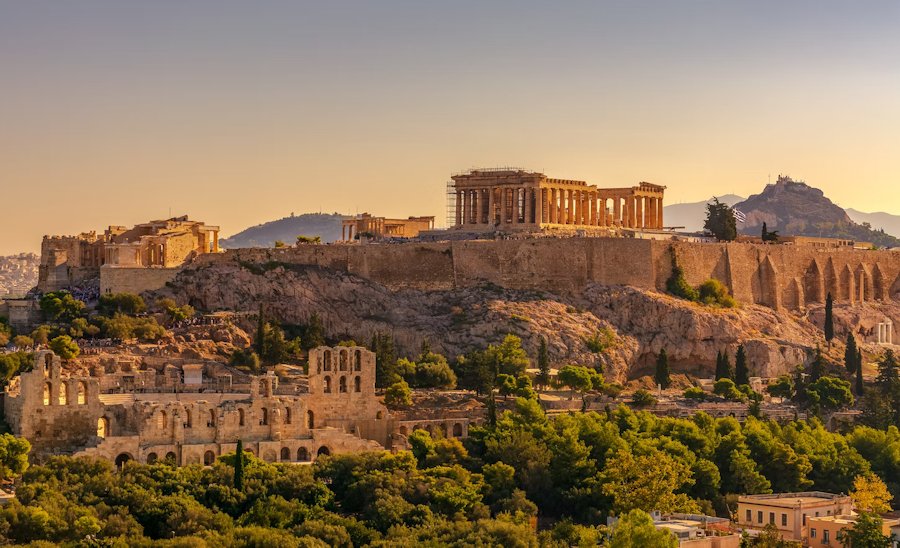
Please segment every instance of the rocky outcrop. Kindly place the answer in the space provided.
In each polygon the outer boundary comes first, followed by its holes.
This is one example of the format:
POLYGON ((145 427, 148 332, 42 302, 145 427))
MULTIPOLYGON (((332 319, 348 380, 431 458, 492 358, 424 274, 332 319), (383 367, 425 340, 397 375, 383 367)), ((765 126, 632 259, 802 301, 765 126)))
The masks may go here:
MULTIPOLYGON (((816 323, 815 309, 807 317, 752 304, 733 309, 719 309, 686 302, 658 292, 622 286, 588 285, 584 291, 560 293, 505 289, 489 284, 465 288, 430 291, 388 288, 352 274, 315 266, 295 265, 253 270, 232 262, 185 270, 164 290, 168 295, 206 311, 256 312, 262 303, 266 315, 288 324, 305 324, 313 313, 320 317, 330 338, 368 341, 374 332, 391 333, 401 354, 414 355, 426 339, 435 350, 452 357, 499 342, 508 333, 519 336, 531 356, 536 356, 541 339, 547 340, 553 364, 579 363, 600 366, 609 378, 621 381, 651 372, 657 354, 665 347, 673 371, 709 376, 714 369, 716 352, 724 349, 733 355, 739 343, 745 346, 753 375, 774 376, 791 371, 798 364, 808 361, 816 345, 821 343, 821 325, 816 323), (585 340, 599 333, 609 333, 606 349, 599 353, 592 352, 585 340)), ((897 304, 868 303, 869 309, 897 308, 897 304)), ((232 340, 238 347, 246 341, 232 340)))

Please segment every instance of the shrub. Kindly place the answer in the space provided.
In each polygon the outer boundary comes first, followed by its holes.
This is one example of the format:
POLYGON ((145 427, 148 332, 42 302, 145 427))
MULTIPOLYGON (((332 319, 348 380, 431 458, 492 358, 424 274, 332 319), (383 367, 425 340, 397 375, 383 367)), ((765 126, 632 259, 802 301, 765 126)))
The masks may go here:
POLYGON ((675 296, 693 302, 699 300, 699 294, 686 280, 683 270, 678 263, 674 251, 672 251, 672 269, 671 274, 666 283, 667 292, 675 296))
POLYGON ((385 405, 394 408, 404 408, 412 405, 411 391, 409 386, 406 382, 401 380, 387 388, 385 395, 385 405))
POLYGON ((742 401, 745 399, 745 395, 740 391, 732 380, 727 378, 722 378, 715 382, 713 392, 718 395, 728 400, 737 401, 742 401))
POLYGON ((640 389, 635 392, 632 397, 632 402, 634 406, 641 407, 646 407, 655 405, 657 401, 656 397, 648 391, 643 389, 640 389))
POLYGON ((147 308, 143 298, 138 295, 127 293, 118 293, 114 294, 102 295, 99 300, 98 310, 101 314, 108 315, 114 315, 115 313, 136 314, 144 312, 147 308))
POLYGON ((49 344, 51 350, 64 360, 69 360, 77 357, 80 353, 80 348, 68 335, 61 335, 51 340, 49 344))
POLYGON ((704 304, 710 306, 718 306, 726 308, 731 308, 736 306, 736 302, 730 294, 726 286, 716 279, 712 278, 702 283, 698 289, 699 300, 704 304))
POLYGON ((703 401, 706 397, 706 393, 701 387, 694 386, 684 390, 683 397, 690 399, 699 400, 703 401))

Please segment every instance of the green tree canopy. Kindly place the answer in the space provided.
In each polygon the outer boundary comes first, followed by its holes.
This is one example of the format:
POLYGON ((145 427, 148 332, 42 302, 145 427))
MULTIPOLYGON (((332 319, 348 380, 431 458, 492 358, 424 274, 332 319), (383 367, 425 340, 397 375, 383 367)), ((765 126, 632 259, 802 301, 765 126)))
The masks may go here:
POLYGON ((735 214, 733 208, 714 197, 712 202, 707 204, 707 216, 704 225, 704 229, 714 236, 718 241, 732 241, 736 239, 737 235, 737 231, 735 214))

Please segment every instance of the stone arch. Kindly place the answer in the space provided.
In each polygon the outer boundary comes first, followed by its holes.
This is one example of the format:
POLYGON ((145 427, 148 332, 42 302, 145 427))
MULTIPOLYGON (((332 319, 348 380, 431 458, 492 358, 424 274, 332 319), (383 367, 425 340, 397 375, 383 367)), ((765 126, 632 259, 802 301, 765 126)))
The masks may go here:
POLYGON ((154 452, 152 452, 147 455, 146 460, 147 464, 153 464, 157 462, 158 458, 157 454, 154 452))
POLYGON ((839 283, 839 299, 845 300, 850 302, 854 302, 855 287, 854 286, 854 275, 849 265, 846 265, 841 271, 839 283))
POLYGON ((290 455, 290 449, 284 446, 281 450, 280 460, 283 462, 287 462, 291 460, 290 455))
POLYGON ((211 466, 216 460, 216 456, 214 452, 208 449, 204 454, 203 460, 203 464, 207 466, 211 466))
POLYGON ((68 405, 67 387, 65 382, 60 382, 58 389, 58 401, 59 405, 68 405))
POLYGON ((289 407, 285 407, 285 421, 284 419, 285 424, 291 424, 292 422, 292 415, 291 408, 289 407))
POLYGON ((332 371, 332 350, 324 350, 324 360, 323 371, 332 371))
POLYGON ((307 462, 310 460, 308 451, 306 447, 301 447, 297 449, 297 462, 307 462))
POLYGON ((342 393, 346 393, 347 391, 347 380, 346 376, 341 376, 339 379, 339 392, 342 393))
POLYGON ((362 359, 362 352, 360 349, 356 349, 354 355, 355 359, 354 360, 354 370, 357 371, 361 371, 362 359))
POLYGON ((829 257, 824 274, 824 278, 826 293, 830 293, 834 299, 840 299, 839 284, 839 277, 833 259, 829 257))
POLYGON ((886 278, 878 263, 873 266, 872 273, 872 282, 873 298, 879 301, 883 301, 887 299, 887 295, 885 290, 886 282, 886 278))
POLYGON ((189 409, 185 409, 185 418, 184 427, 187 428, 192 428, 193 424, 192 417, 192 411, 189 409))
POLYGON ((260 425, 268 425, 269 423, 269 416, 268 409, 266 408, 262 408, 261 411, 260 425))
POLYGON ((171 451, 170 451, 166 453, 164 460, 169 461, 174 464, 177 464, 177 457, 175 452, 171 451))
POLYGON ((207 425, 209 427, 215 427, 216 423, 216 410, 214 409, 210 409, 209 411, 207 425))
POLYGON ((331 454, 331 450, 326 446, 322 445, 317 451, 317 457, 322 456, 328 456, 331 454))
POLYGON ((52 384, 49 382, 45 382, 43 386, 43 405, 47 406, 51 405, 52 384))
POLYGON ((245 413, 244 409, 240 408, 238 410, 238 420, 239 426, 245 426, 245 413))
POLYGON ((765 255, 760 262, 754 277, 756 287, 755 296, 756 301, 771 308, 776 309, 781 308, 781 298, 777 276, 777 271, 769 256, 765 255))
POLYGON ((125 464, 129 461, 133 460, 133 456, 129 453, 125 452, 120 454, 115 458, 114 462, 117 469, 121 470, 125 464))
POLYGON ((804 289, 804 296, 807 303, 812 302, 823 303, 825 300, 825 277, 817 261, 813 260, 807 269, 804 275, 803 285, 804 289))
POLYGON ((110 433, 110 425, 109 421, 107 417, 100 417, 97 422, 97 437, 102 438, 106 438, 110 433))
POLYGON ((307 428, 312 429, 313 429, 315 424, 314 419, 314 413, 312 410, 308 410, 306 416, 307 414, 307 428))
POLYGON ((463 428, 461 423, 454 423, 452 431, 453 432, 453 436, 458 438, 463 436, 463 428))
POLYGON ((331 378, 330 376, 325 376, 324 379, 324 393, 332 393, 331 378))
POLYGON ((52 368, 52 358, 53 356, 51 352, 45 352, 43 356, 44 366, 44 372, 45 376, 49 376, 51 372, 52 368))
POLYGON ((339 351, 339 371, 348 371, 348 351, 343 349, 339 351))
POLYGON ((166 411, 161 410, 157 416, 157 429, 163 430, 167 428, 168 419, 166 411))
POLYGON ((85 381, 78 381, 77 404, 82 405, 86 404, 86 400, 87 388, 85 381))
POLYGON ((361 392, 361 377, 359 376, 355 376, 354 379, 354 392, 359 393, 361 392))

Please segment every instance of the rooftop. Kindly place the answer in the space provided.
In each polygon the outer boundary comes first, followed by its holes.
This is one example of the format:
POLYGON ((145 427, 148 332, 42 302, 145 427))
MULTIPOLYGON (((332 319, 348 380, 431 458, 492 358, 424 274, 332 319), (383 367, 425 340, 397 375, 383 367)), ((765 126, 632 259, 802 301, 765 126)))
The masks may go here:
POLYGON ((839 499, 847 498, 847 495, 814 491, 812 492, 784 493, 774 494, 746 495, 739 497, 739 502, 762 504, 781 507, 794 507, 799 505, 803 505, 827 502, 839 499))

